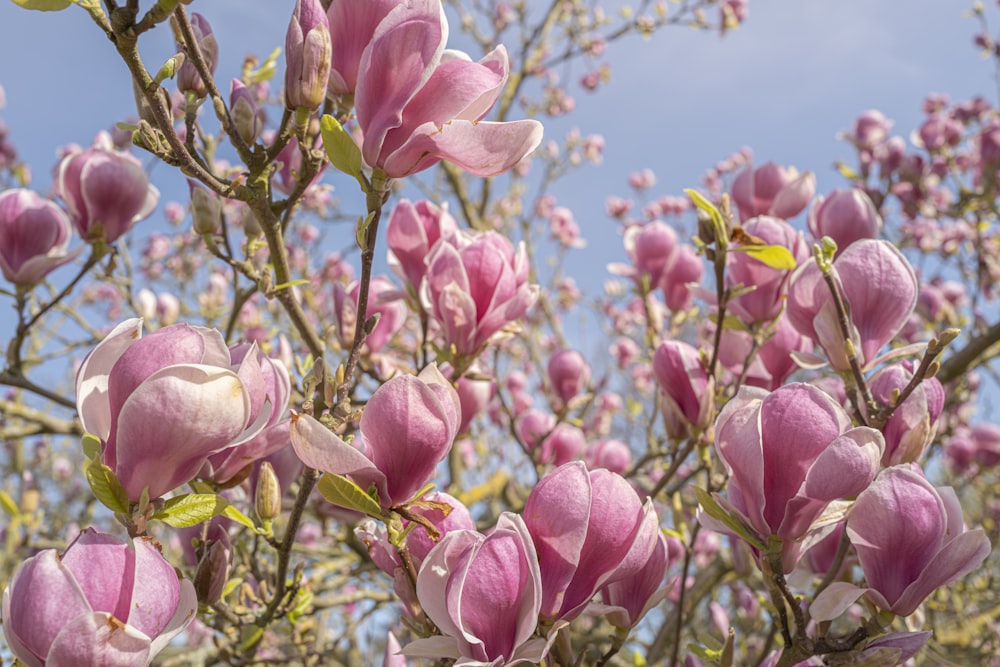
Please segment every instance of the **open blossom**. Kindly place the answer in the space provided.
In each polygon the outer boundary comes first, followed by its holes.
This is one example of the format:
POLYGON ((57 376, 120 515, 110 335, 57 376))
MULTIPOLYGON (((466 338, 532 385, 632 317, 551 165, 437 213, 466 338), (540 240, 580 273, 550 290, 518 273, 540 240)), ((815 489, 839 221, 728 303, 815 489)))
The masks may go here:
POLYGON ((0 194, 0 269, 5 279, 17 285, 31 286, 39 282, 51 271, 75 258, 81 251, 68 252, 67 248, 70 240, 70 223, 65 213, 52 202, 43 198, 33 191, 22 189, 9 189, 0 194))
POLYGON ((482 121, 499 97, 508 76, 509 64, 506 50, 501 45, 476 63, 464 53, 445 49, 448 27, 440 0, 413 0, 393 7, 378 25, 359 62, 355 98, 357 120, 363 134, 362 152, 366 165, 382 170, 388 178, 398 178, 426 169, 444 159, 475 175, 490 176, 507 171, 534 149, 541 141, 542 127, 535 119, 499 123, 482 121))
POLYGON ((811 208, 808 217, 809 229, 815 239, 830 237, 837 245, 837 255, 841 253, 854 241, 865 238, 878 238, 883 223, 882 219, 870 197, 860 189, 852 188, 845 190, 835 190, 825 197, 818 197, 811 208))
POLYGON ((313 418, 305 415, 293 415, 291 430, 292 444, 301 460, 308 466, 329 473, 347 476, 363 489, 375 486, 383 509, 408 501, 433 475, 437 465, 450 451, 460 423, 461 407, 457 393, 436 367, 432 365, 423 370, 418 376, 398 375, 377 389, 367 403, 360 422, 360 449, 346 443, 313 418))
POLYGON ((106 243, 113 243, 136 223, 151 214, 159 200, 159 191, 152 185, 138 160, 127 154, 101 148, 91 148, 66 155, 59 164, 53 186, 56 193, 64 201, 72 222, 82 237, 89 241, 101 240, 106 243))
POLYGON ((446 343, 454 345, 460 355, 477 354, 490 338, 504 327, 522 318, 537 299, 539 287, 528 282, 528 260, 523 242, 515 249, 505 237, 493 231, 483 233, 459 232, 437 243, 428 258, 426 276, 422 285, 421 298, 425 309, 439 325, 446 343))
POLYGON ((785 168, 771 162, 756 168, 748 165, 733 181, 731 195, 737 205, 742 221, 758 216, 770 216, 782 219, 789 219, 799 214, 807 206, 815 191, 815 176, 810 171, 800 175, 794 167, 785 168))
POLYGON ((429 253, 439 239, 450 237, 457 229, 457 223, 445 206, 438 206, 427 200, 421 200, 415 203, 405 199, 397 204, 389 218, 386 234, 386 241, 389 248, 389 264, 401 277, 406 279, 417 295, 427 270, 427 261, 429 253))
POLYGON ((194 478, 211 457, 255 438, 268 424, 273 411, 285 408, 274 406, 255 346, 247 350, 239 363, 233 363, 231 352, 217 330, 180 324, 166 327, 141 338, 142 320, 136 318, 120 324, 84 359, 76 378, 77 407, 84 429, 103 441, 103 462, 115 471, 130 500, 137 501, 145 487, 154 499, 194 478))
POLYGON ((178 579, 173 567, 162 556, 150 538, 136 538, 131 546, 111 536, 88 529, 83 531, 61 556, 55 549, 44 550, 22 563, 15 572, 3 596, 3 629, 10 649, 26 667, 42 667, 46 665, 114 665, 120 667, 146 667, 161 650, 193 620, 198 606, 194 588, 190 581, 178 579))
POLYGON ((377 27, 391 10, 402 2, 399 0, 366 0, 362 3, 355 0, 332 0, 329 4, 327 12, 332 45, 331 65, 329 79, 329 92, 333 95, 354 95, 358 80, 358 70, 363 52, 371 41, 377 27))
POLYGON ((636 573, 649 561, 659 535, 658 520, 650 498, 644 503, 624 478, 605 469, 589 471, 581 461, 564 464, 541 479, 529 496, 523 512, 524 520, 535 546, 541 568, 542 596, 540 612, 543 617, 569 621, 578 616, 601 587, 636 573))
MULTIPOLYGON (((867 488, 878 471, 884 445, 881 433, 868 427, 851 428, 850 417, 833 399, 814 386, 794 382, 771 392, 744 386, 722 410, 716 422, 715 448, 729 473, 728 501, 719 499, 763 538, 774 535, 784 540, 782 558, 785 573, 791 572, 799 557, 800 547, 797 541, 806 535, 812 523, 832 501, 853 496, 867 488)), ((717 530, 725 528, 706 515, 701 515, 701 522, 717 530)))
MULTIPOLYGON (((916 276, 908 261, 890 242, 864 238, 853 243, 834 260, 832 269, 849 313, 850 336, 862 367, 875 360, 879 351, 901 330, 916 306, 918 287, 916 276)), ((837 370, 846 370, 850 367, 835 305, 828 285, 813 258, 795 270, 788 293, 787 312, 790 321, 800 333, 809 337, 823 348, 832 367, 837 370)))
POLYGON ((835 583, 815 601, 811 610, 818 620, 834 619, 863 594, 878 607, 902 616, 910 615, 936 589, 957 580, 980 565, 991 550, 990 542, 982 528, 966 530, 958 498, 951 487, 933 487, 915 465, 900 465, 885 469, 867 489, 860 494, 848 514, 846 530, 855 548, 868 588, 863 589, 846 582, 835 583))
POLYGON ((547 649, 545 639, 532 639, 542 601, 542 587, 540 569, 532 539, 521 517, 511 513, 502 513, 492 531, 486 536, 471 529, 449 532, 426 557, 417 578, 417 595, 423 610, 444 635, 414 641, 404 647, 403 652, 406 656, 456 659, 460 665, 482 665, 501 666, 541 662, 547 649))

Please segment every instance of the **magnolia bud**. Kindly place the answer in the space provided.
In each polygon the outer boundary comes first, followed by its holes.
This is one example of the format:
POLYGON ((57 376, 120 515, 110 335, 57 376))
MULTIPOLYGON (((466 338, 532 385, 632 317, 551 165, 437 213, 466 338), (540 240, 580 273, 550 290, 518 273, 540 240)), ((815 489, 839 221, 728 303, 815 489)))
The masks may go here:
POLYGON ((211 234, 219 232, 221 217, 221 200, 206 189, 189 180, 193 226, 195 232, 200 235, 211 234))
POLYGON ((269 462, 263 461, 260 466, 255 493, 255 510, 259 518, 265 522, 270 522, 280 514, 281 508, 281 492, 280 483, 272 466, 269 462))
POLYGON ((211 605, 217 603, 221 598, 230 573, 230 566, 231 546, 225 530, 220 529, 213 532, 216 539, 210 543, 199 563, 194 579, 194 584, 198 599, 202 604, 211 605))

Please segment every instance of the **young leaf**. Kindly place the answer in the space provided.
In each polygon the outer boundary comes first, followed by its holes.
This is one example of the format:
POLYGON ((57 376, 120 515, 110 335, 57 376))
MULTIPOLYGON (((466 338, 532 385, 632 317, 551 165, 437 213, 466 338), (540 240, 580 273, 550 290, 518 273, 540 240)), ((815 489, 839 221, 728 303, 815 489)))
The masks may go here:
POLYGON ((232 505, 227 505, 221 513, 224 516, 256 532, 257 528, 251 519, 234 506, 232 505))
POLYGON ((20 512, 18 506, 8 493, 0 489, 0 507, 1 507, 14 518, 20 517, 20 512))
POLYGON ((229 503, 225 498, 214 494, 185 494, 167 500, 162 508, 154 514, 153 518, 158 519, 175 528, 182 528, 196 525, 224 512, 229 503))
POLYGON ((338 506, 362 512, 372 517, 381 519, 382 515, 381 509, 377 502, 354 482, 343 476, 326 473, 319 480, 317 487, 325 499, 338 506))
POLYGON ((12 0, 17 4, 25 9, 43 11, 59 11, 68 7, 73 4, 72 0, 12 0))
POLYGON ((365 186, 361 173, 362 163, 362 156, 359 148, 352 137, 332 115, 323 115, 321 122, 321 130, 325 150, 332 164, 340 171, 358 180, 364 190, 365 186))
POLYGON ((98 461, 94 460, 86 463, 84 471, 89 485, 96 498, 104 505, 116 513, 128 514, 128 499, 126 491, 116 476, 113 470, 98 461))
POLYGON ((100 439, 88 433, 83 435, 82 442, 82 448, 85 455, 89 460, 94 461, 98 460, 100 458, 102 451, 102 447, 100 439))
POLYGON ((751 545, 761 551, 765 551, 765 546, 761 540, 751 528, 725 510, 708 491, 694 486, 694 491, 703 510, 711 517, 723 523, 731 530, 751 545))
POLYGON ((797 265, 794 257, 788 249, 782 246, 774 245, 745 245, 730 247, 731 251, 743 252, 757 260, 772 268, 783 270, 791 270, 795 269, 797 265))

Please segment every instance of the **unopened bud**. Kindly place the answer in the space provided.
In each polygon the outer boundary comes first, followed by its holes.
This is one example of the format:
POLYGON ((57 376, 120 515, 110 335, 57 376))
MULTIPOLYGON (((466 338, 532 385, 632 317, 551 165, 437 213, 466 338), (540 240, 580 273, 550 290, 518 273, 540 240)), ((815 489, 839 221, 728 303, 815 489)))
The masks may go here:
POLYGON ((199 563, 193 582, 198 599, 203 604, 211 605, 219 602, 230 574, 230 562, 231 548, 228 537, 224 530, 220 530, 215 533, 219 538, 210 544, 199 563))
POLYGON ((189 180, 193 226, 195 232, 200 235, 217 233, 219 229, 221 220, 221 202, 219 198, 204 188, 189 180))
POLYGON ((281 506, 281 491, 280 484, 272 465, 265 460, 260 466, 256 487, 255 500, 255 509, 258 516, 263 522, 270 522, 280 514, 281 506))

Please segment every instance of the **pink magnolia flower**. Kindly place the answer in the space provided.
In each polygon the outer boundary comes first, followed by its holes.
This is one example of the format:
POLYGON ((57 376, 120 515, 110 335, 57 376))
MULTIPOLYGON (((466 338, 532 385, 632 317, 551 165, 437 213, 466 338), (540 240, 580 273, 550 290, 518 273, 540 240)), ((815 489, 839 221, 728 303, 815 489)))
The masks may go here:
POLYGON ((460 355, 476 355, 492 336, 508 325, 522 318, 537 299, 539 287, 528 283, 528 265, 526 251, 522 242, 516 250, 507 239, 495 232, 476 233, 459 232, 436 243, 427 261, 427 273, 422 286, 421 299, 426 310, 440 326, 446 342, 455 346, 460 355))
POLYGON ((648 562, 659 533, 657 517, 650 498, 644 503, 624 478, 604 469, 590 471, 579 461, 565 464, 542 478, 529 495, 523 512, 524 520, 537 551, 542 585, 541 615, 546 618, 570 621, 580 614, 598 590, 606 585, 634 574, 648 562))
POLYGON ((681 311, 690 308, 693 300, 693 296, 690 285, 701 283, 704 271, 704 265, 693 246, 682 244, 678 247, 670 268, 662 274, 659 286, 663 293, 665 302, 668 308, 674 311, 681 311))
POLYGON ((389 263, 396 273, 406 280, 413 288, 415 294, 420 294, 420 286, 426 273, 428 255, 439 239, 451 237, 457 231, 457 223, 444 206, 440 207, 426 200, 421 200, 415 203, 405 199, 399 202, 390 216, 386 233, 386 239, 389 250, 389 263))
MULTIPOLYGON (((897 407, 882 429, 887 444, 881 461, 883 466, 915 462, 920 458, 934 437, 945 400, 944 390, 937 378, 927 378, 897 407)), ((913 375, 912 370, 902 363, 882 367, 870 380, 869 384, 873 398, 885 405, 890 404, 893 390, 902 390, 909 382, 913 375)))
POLYGON ((382 508, 388 508, 408 501, 432 477, 438 464, 450 450, 458 430, 461 408, 457 393, 436 367, 431 364, 417 376, 399 375, 378 388, 369 400, 360 422, 360 449, 346 443, 313 418, 305 415, 293 415, 291 429, 292 446, 305 465, 329 473, 348 476, 364 490, 375 485, 382 508))
POLYGON ((3 628, 10 650, 28 667, 42 667, 46 665, 114 665, 124 667, 144 667, 194 619, 198 604, 191 581, 178 579, 174 569, 161 555, 150 538, 138 538, 130 545, 91 529, 85 529, 60 556, 55 549, 44 550, 22 563, 15 572, 2 598, 3 628))
POLYGON ((511 513, 502 513, 493 531, 486 536, 471 530, 449 532, 427 556, 417 577, 417 595, 423 609, 441 632, 442 636, 419 639, 405 646, 403 652, 406 656, 457 659, 458 664, 500 666, 541 662, 547 649, 545 639, 532 639, 542 601, 542 586, 538 558, 522 517, 511 513))
POLYGON ((860 239, 869 238, 873 239, 878 237, 882 226, 882 219, 870 197, 864 191, 855 188, 844 190, 835 190, 825 197, 818 197, 809 211, 808 223, 811 234, 818 240, 825 236, 831 238, 837 245, 837 255, 841 254, 851 243, 860 239))
MULTIPOLYGON (((196 12, 192 12, 189 17, 193 33, 210 72, 214 73, 219 57, 219 47, 210 24, 204 16, 196 12)), ((177 86, 179 91, 183 93, 192 93, 199 98, 204 98, 207 92, 204 82, 198 72, 190 56, 182 63, 177 75, 177 86)), ((178 42, 178 49, 183 53, 187 52, 186 48, 178 42)))
POLYGON ((863 589, 846 582, 836 583, 813 603, 813 617, 824 621, 837 617, 862 594, 878 607, 902 616, 910 615, 936 589, 957 580, 980 565, 992 549, 983 528, 966 530, 958 498, 951 487, 933 487, 915 465, 900 465, 885 469, 865 491, 860 494, 847 515, 847 532, 857 553, 868 587, 863 589))
MULTIPOLYGON (((781 312, 792 271, 773 268, 743 252, 731 252, 727 257, 726 285, 731 286, 741 284, 746 287, 754 287, 753 291, 735 297, 730 303, 730 309, 743 321, 747 323, 771 321, 781 312)), ((746 232, 760 239, 766 244, 781 246, 791 253, 798 265, 808 259, 808 250, 802 235, 781 218, 761 216, 747 221, 743 227, 746 232)))
POLYGON ((399 0, 368 0, 361 2, 354 0, 332 0, 327 11, 332 43, 331 65, 329 83, 329 92, 334 95, 354 95, 358 80, 358 70, 363 52, 371 41, 377 27, 390 11, 402 2, 399 0))
POLYGON ((310 110, 317 108, 324 100, 330 74, 332 48, 329 22, 320 0, 297 0, 286 34, 285 51, 286 64, 285 81, 285 105, 290 109, 304 108, 310 110))
POLYGON ((606 469, 623 476, 632 462, 632 453, 628 445, 620 440, 610 438, 606 438, 592 445, 586 453, 585 461, 588 468, 592 470, 600 468, 606 469))
MULTIPOLYGON (((377 276, 371 279, 367 307, 367 318, 379 314, 379 320, 371 332, 365 339, 365 344, 371 352, 379 352, 405 324, 408 310, 397 287, 386 276, 377 276)), ((337 326, 337 335, 341 345, 348 350, 353 343, 357 321, 357 306, 360 293, 360 282, 354 281, 345 287, 341 282, 335 283, 333 293, 334 316, 337 326)))
MULTIPOLYGON (((771 392, 745 385, 721 411, 716 423, 715 449, 729 473, 728 501, 718 499, 764 539, 772 535, 783 539, 782 557, 785 573, 791 572, 799 556, 799 540, 807 534, 813 522, 833 500, 854 496, 869 486, 878 471, 884 445, 881 433, 868 427, 851 428, 851 420, 842 408, 828 395, 808 384, 792 383, 771 392)), ((707 515, 701 515, 700 520, 713 529, 728 532, 707 515)))
POLYGON ((230 108, 234 124, 241 138, 248 144, 253 144, 259 136, 264 127, 265 113, 263 109, 258 106, 255 94, 238 79, 231 80, 230 108))
POLYGON ((745 382, 749 385, 773 391, 782 385, 789 375, 799 368, 793 357, 793 353, 810 353, 813 349, 812 341, 798 332, 783 312, 775 322, 773 333, 759 348, 753 358, 749 357, 752 347, 751 335, 745 332, 731 329, 724 330, 720 350, 720 360, 730 371, 738 376, 743 370, 744 365, 749 361, 745 382))
POLYGON ((691 428, 705 428, 713 418, 715 406, 714 395, 714 383, 700 357, 697 349, 683 341, 671 340, 660 344, 654 354, 653 369, 662 392, 664 418, 668 434, 673 438, 687 437, 691 428))
POLYGON ((459 432, 465 432, 474 418, 484 411, 495 392, 495 380, 485 375, 478 364, 474 364, 470 370, 473 376, 465 375, 458 379, 455 385, 460 399, 462 415, 459 432))
POLYGON ((620 628, 633 628, 649 610, 661 602, 671 590, 662 586, 667 570, 670 565, 669 552, 666 538, 661 532, 657 538, 652 554, 639 570, 631 575, 605 585, 600 591, 603 605, 595 607, 594 611, 607 617, 611 624, 620 628))
POLYGON ((506 50, 501 45, 476 64, 463 52, 445 50, 448 30, 440 0, 413 0, 393 7, 378 25, 359 62, 355 102, 357 120, 363 134, 362 153, 366 164, 383 171, 388 178, 398 178, 428 168, 444 158, 474 175, 491 176, 507 171, 534 149, 542 138, 542 125, 534 120, 495 123, 482 120, 498 98, 507 78, 509 65, 506 50))
MULTIPOLYGON (((834 260, 832 267, 850 316, 851 337, 860 362, 863 366, 875 360, 877 354, 903 327, 916 305, 918 286, 914 271, 904 256, 890 242, 863 238, 853 243, 834 260)), ((800 333, 809 337, 823 348, 832 367, 837 370, 848 370, 850 365, 831 292, 813 258, 795 270, 788 295, 787 314, 791 322, 800 333)))
POLYGON ((85 240, 113 243, 137 222, 149 216, 159 200, 159 191, 152 185, 138 160, 127 154, 100 148, 92 148, 66 155, 59 164, 53 186, 56 193, 64 202, 73 224, 85 240))
POLYGON ((230 348, 232 366, 240 366, 248 354, 256 354, 267 396, 272 408, 263 429, 255 436, 237 446, 232 446, 208 457, 208 464, 200 476, 221 483, 229 481, 247 466, 276 454, 290 445, 288 404, 291 394, 291 383, 288 371, 283 362, 265 356, 255 344, 241 343, 230 348))
POLYGON ((65 213, 52 202, 27 189, 10 189, 0 194, 0 269, 5 279, 17 285, 32 286, 41 281, 48 273, 78 256, 81 249, 67 252, 70 236, 70 223, 65 213))
MULTIPOLYGON (((586 447, 586 436, 579 427, 563 422, 547 428, 544 433, 549 433, 537 446, 536 462, 560 466, 576 459, 583 453, 586 447)), ((518 421, 518 429, 523 428, 527 418, 518 421)), ((538 411, 527 411, 523 417, 527 417, 538 411)), ((554 424, 554 418, 551 414, 547 416, 551 419, 554 424)))
POLYGON ((547 369, 550 383, 555 394, 564 404, 583 392, 587 388, 590 378, 590 366, 579 351, 568 349, 561 349, 553 353, 548 362, 547 369))
POLYGON ((166 327, 140 338, 142 319, 132 319, 118 325, 85 359, 76 377, 77 409, 85 430, 103 441, 103 462, 115 471, 131 501, 137 501, 146 487, 153 499, 193 479, 211 456, 250 441, 268 425, 273 411, 284 408, 273 405, 269 390, 255 346, 245 352, 241 362, 236 364, 218 331, 183 324, 166 327))
POLYGON ((815 176, 811 171, 800 175, 794 167, 784 168, 772 162, 767 163, 756 168, 749 165, 737 175, 732 184, 731 195, 737 205, 742 221, 759 216, 770 216, 784 220, 796 216, 807 206, 815 191, 815 176))

